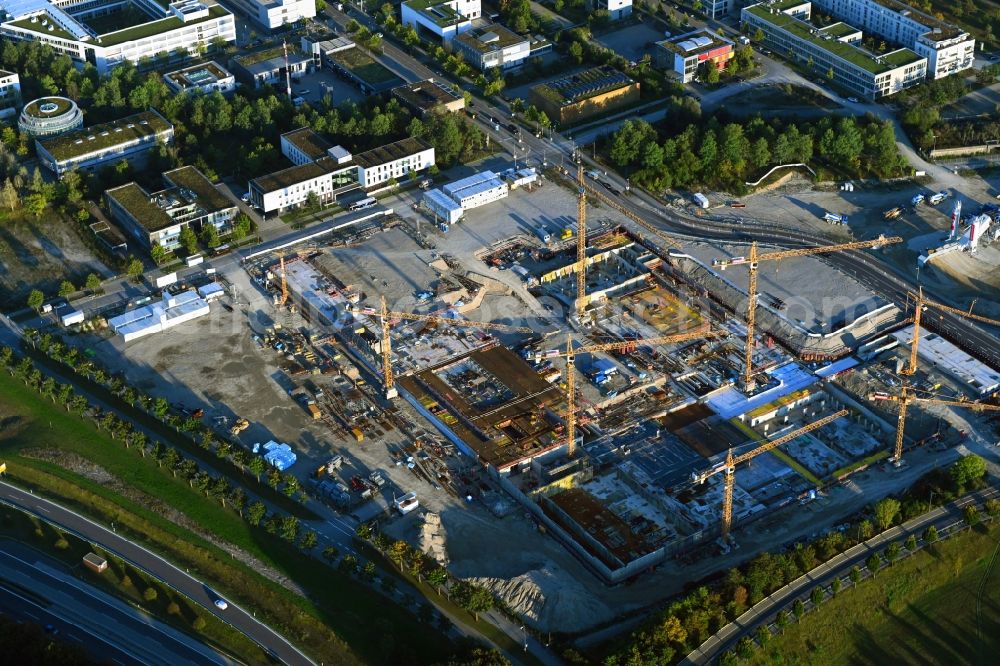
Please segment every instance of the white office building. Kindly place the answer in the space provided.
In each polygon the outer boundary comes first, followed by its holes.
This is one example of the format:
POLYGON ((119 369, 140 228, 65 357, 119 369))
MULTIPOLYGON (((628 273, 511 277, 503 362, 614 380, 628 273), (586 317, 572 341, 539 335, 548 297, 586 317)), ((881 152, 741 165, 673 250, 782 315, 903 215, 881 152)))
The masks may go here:
POLYGON ((456 36, 452 43, 453 49, 463 55, 466 62, 482 71, 494 68, 508 69, 522 65, 531 54, 531 46, 529 38, 520 36, 502 25, 491 23, 468 30, 456 36))
POLYGON ((412 27, 419 32, 436 36, 445 42, 449 42, 457 35, 471 29, 473 20, 482 17, 481 0, 407 0, 401 4, 401 20, 404 25, 412 27))
POLYGON ((358 170, 358 182, 366 189, 372 189, 385 184, 392 180, 401 181, 414 173, 419 174, 435 164, 435 149, 421 139, 410 137, 399 141, 354 155, 354 160, 358 170))
POLYGON ((0 119, 15 116, 22 101, 19 77, 17 73, 0 70, 0 119))
POLYGON ((257 24, 269 30, 273 30, 297 21, 314 18, 316 14, 315 0, 226 0, 235 8, 257 24))
POLYGON ((816 9, 859 27, 866 32, 885 40, 911 49, 928 60, 927 77, 934 79, 941 78, 972 67, 974 58, 975 41, 967 32, 897 0, 812 0, 816 9))
POLYGON ((632 0, 593 0, 592 6, 596 9, 608 11, 611 20, 618 20, 632 15, 632 0))
POLYGON ((164 80, 170 89, 178 93, 192 91, 200 91, 206 94, 217 92, 225 94, 235 91, 236 87, 236 81, 234 75, 214 61, 210 61, 167 73, 163 75, 164 80))
POLYGON ((41 42, 70 57, 78 64, 93 63, 101 75, 125 61, 137 63, 144 59, 175 61, 186 59, 200 48, 209 48, 219 42, 234 42, 236 37, 234 16, 223 7, 208 0, 183 0, 172 2, 161 0, 131 0, 127 4, 117 0, 0 0, 0 38, 41 42), (110 30, 103 29, 108 23, 108 15, 120 14, 125 26, 110 30))
POLYGON ((763 33, 765 46, 825 77, 832 72, 834 82, 865 99, 875 100, 918 84, 927 77, 927 59, 906 48, 876 55, 860 47, 858 30, 842 22, 819 28, 810 23, 811 5, 809 1, 789 0, 770 0, 744 8, 741 14, 741 21, 751 34, 758 29, 763 33))

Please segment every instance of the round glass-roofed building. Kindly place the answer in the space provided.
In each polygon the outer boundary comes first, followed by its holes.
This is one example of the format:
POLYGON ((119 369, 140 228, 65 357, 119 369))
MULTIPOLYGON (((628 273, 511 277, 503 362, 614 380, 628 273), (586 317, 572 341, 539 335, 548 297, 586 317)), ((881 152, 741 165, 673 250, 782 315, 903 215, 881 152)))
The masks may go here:
POLYGON ((37 99, 25 105, 20 116, 18 124, 20 130, 33 137, 40 137, 57 135, 83 127, 83 115, 75 102, 68 98, 56 96, 50 96, 37 99))

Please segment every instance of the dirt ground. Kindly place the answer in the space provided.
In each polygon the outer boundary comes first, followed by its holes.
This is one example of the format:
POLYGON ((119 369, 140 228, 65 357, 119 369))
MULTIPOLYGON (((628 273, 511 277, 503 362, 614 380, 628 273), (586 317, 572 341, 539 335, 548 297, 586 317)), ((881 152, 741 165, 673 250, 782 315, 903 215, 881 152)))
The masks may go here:
POLYGON ((22 307, 28 292, 34 288, 39 288, 49 297, 55 295, 62 280, 68 279, 80 286, 91 271, 105 277, 114 274, 94 254, 80 238, 74 223, 63 219, 57 213, 47 210, 40 218, 36 219, 20 211, 13 213, 0 213, 0 308, 22 307))

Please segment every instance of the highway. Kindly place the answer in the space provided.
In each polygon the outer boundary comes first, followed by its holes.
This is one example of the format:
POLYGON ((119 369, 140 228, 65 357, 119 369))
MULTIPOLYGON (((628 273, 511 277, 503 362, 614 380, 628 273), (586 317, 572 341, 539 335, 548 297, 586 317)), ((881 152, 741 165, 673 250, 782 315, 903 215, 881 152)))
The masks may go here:
POLYGON ((0 553, 0 604, 8 614, 57 630, 59 639, 79 643, 94 656, 121 664, 184 664, 210 665, 235 663, 197 640, 153 618, 106 593, 81 581, 62 569, 63 565, 24 545, 11 541, 4 541, 0 553))
POLYGON ((229 599, 227 610, 219 610, 214 604, 219 595, 213 592, 206 584, 147 549, 84 517, 55 503, 36 496, 4 482, 0 482, 0 500, 32 513, 114 553, 150 574, 204 607, 204 612, 213 614, 243 633, 274 657, 289 665, 308 665, 314 663, 278 633, 256 619, 252 613, 241 608, 229 599))
POLYGON ((732 649, 743 636, 750 635, 761 625, 773 622, 778 611, 794 603, 795 599, 802 598, 818 585, 828 586, 834 578, 844 579, 854 565, 865 569, 865 562, 871 554, 881 552, 891 541, 903 542, 911 533, 920 537, 929 526, 934 525, 940 534, 944 528, 963 521, 962 508, 970 504, 981 505, 985 500, 997 497, 1000 493, 997 488, 989 487, 926 513, 855 546, 821 565, 765 598, 707 640, 681 662, 681 666, 700 666, 711 663, 727 650, 732 649))

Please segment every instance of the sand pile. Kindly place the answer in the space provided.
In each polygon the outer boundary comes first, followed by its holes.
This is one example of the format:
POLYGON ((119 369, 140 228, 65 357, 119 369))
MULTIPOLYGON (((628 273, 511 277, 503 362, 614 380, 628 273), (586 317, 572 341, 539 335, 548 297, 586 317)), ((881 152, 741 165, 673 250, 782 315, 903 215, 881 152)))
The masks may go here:
POLYGON ((445 531, 439 515, 435 513, 427 512, 424 522, 420 529, 419 542, 419 549, 443 566, 447 566, 449 562, 446 547, 445 531))

